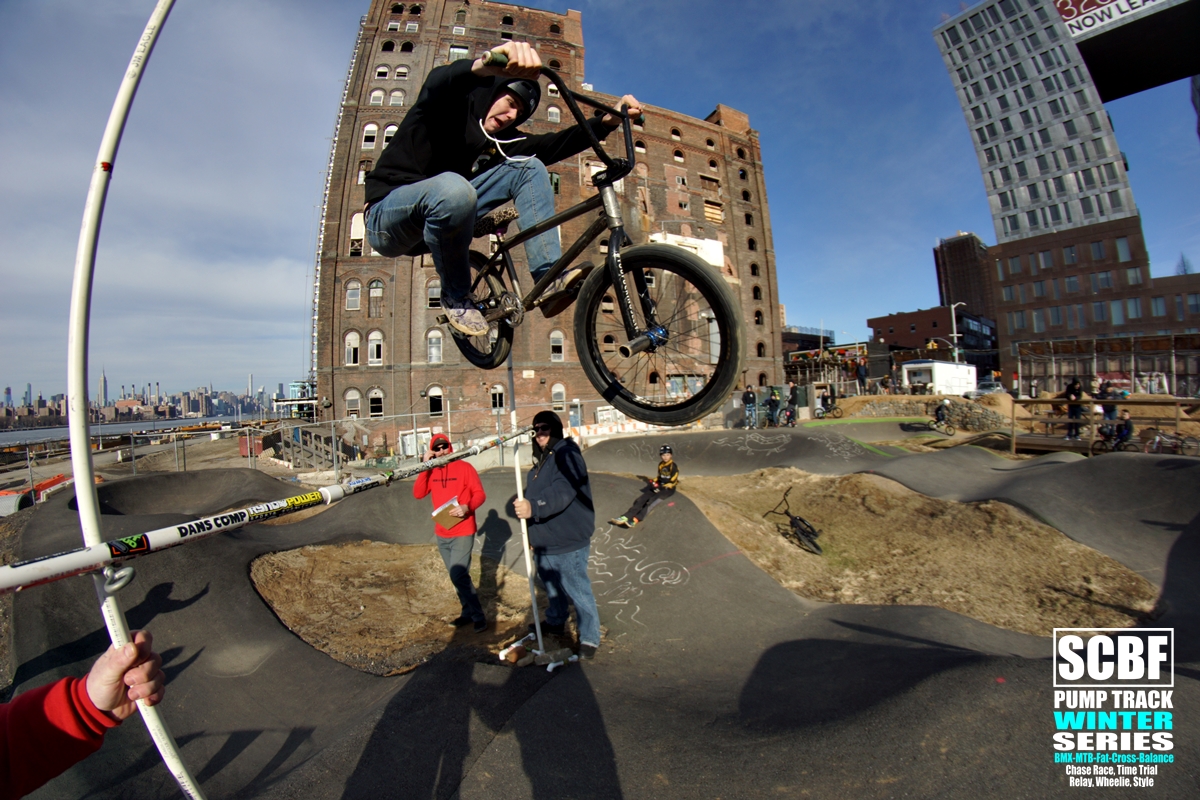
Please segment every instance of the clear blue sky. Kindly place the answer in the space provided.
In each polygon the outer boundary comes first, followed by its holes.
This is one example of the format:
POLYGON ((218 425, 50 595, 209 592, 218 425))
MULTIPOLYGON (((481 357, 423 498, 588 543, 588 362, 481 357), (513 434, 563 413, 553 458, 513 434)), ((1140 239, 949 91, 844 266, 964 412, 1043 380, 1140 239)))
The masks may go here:
MULTIPOLYGON (((99 249, 91 343, 93 385, 103 365, 112 387, 158 381, 171 392, 210 382, 239 390, 249 372, 269 388, 307 374, 311 276, 322 179, 337 105, 364 0, 181 0, 172 13, 139 91, 114 172, 99 249)), ((780 289, 789 325, 824 326, 852 339, 866 335, 866 318, 937 304, 931 249, 938 239, 966 229, 995 242, 966 125, 930 34, 943 13, 958 13, 959 3, 909 0, 730 2, 726 0, 533 0, 531 7, 583 11, 588 78, 598 89, 703 117, 720 102, 747 112, 763 146, 780 289)), ((75 250, 90 171, 120 77, 153 5, 152 0, 29 0, 0 4, 0 244, 0 382, 19 396, 28 381, 45 396, 65 391, 66 319, 75 250)), ((1200 266, 1200 143, 1185 81, 1109 104, 1148 238, 1154 275, 1172 274, 1181 251, 1200 266)))

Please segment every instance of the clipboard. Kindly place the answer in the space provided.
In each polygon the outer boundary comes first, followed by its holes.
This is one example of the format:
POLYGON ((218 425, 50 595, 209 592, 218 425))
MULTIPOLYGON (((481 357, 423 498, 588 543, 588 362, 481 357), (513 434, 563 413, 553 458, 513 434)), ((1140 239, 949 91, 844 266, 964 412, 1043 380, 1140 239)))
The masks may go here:
POLYGON ((453 516, 449 513, 451 509, 458 505, 458 497, 455 496, 437 508, 433 510, 432 515, 433 520, 444 529, 451 529, 465 520, 465 517, 457 517, 453 516))

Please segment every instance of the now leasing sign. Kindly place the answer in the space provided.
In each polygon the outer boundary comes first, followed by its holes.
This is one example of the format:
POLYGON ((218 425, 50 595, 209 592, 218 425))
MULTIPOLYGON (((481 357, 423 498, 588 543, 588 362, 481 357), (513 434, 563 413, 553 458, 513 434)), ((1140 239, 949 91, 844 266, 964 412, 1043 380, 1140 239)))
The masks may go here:
POLYGON ((1122 24, 1135 18, 1157 11, 1169 4, 1165 0, 1056 0, 1055 5, 1071 36, 1075 38, 1092 33, 1104 27, 1122 24))

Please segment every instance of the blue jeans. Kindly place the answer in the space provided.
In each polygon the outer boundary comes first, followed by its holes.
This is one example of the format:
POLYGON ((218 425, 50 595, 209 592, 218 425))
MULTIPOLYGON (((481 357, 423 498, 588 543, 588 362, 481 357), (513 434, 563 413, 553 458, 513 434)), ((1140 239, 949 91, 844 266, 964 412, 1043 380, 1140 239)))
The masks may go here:
POLYGON ((481 603, 471 580, 469 572, 471 556, 475 537, 471 535, 450 537, 437 536, 438 547, 461 604, 462 616, 469 616, 475 623, 486 619, 481 603))
MULTIPOLYGON (((423 242, 428 247, 441 280, 441 296, 452 305, 467 298, 470 289, 469 250, 476 220, 510 200, 515 200, 522 228, 546 219, 555 213, 553 191, 546 168, 538 158, 520 162, 505 162, 468 180, 457 174, 448 172, 417 183, 399 187, 370 207, 365 220, 368 240, 372 248, 385 257, 397 257, 407 254, 423 242)), ((536 282, 562 254, 558 231, 552 230, 526 241, 525 250, 530 270, 536 282)))
POLYGON ((549 602, 545 617, 546 623, 550 625, 564 625, 569 617, 568 601, 575 605, 580 643, 595 646, 600 645, 600 626, 598 612, 587 570, 590 545, 569 553, 552 555, 543 553, 537 555, 537 571, 546 589, 549 602))
POLYGON ((744 408, 745 410, 745 415, 746 427, 751 428, 757 428, 757 405, 746 404, 744 408))

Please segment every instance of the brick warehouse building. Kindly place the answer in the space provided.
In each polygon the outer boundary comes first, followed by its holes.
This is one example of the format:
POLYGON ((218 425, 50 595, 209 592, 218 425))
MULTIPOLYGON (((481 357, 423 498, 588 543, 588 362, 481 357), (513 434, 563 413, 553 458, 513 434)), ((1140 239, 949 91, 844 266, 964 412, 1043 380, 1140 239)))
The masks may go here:
MULTIPOLYGON (((507 39, 531 41, 547 64, 585 92, 582 17, 576 10, 563 15, 499 3, 449 0, 412 4, 373 0, 360 28, 337 126, 320 237, 314 313, 313 362, 323 418, 378 417, 417 412, 438 413, 446 401, 457 411, 480 409, 477 428, 494 430, 490 409, 508 406, 506 370, 480 371, 462 358, 447 330, 436 324, 440 284, 430 257, 386 258, 373 254, 365 238, 362 216, 364 175, 373 166, 431 69, 459 58, 472 59, 507 39)), ((758 138, 746 115, 721 104, 704 120, 647 105, 645 127, 636 127, 638 169, 617 186, 626 201, 626 227, 633 241, 661 241, 691 249, 721 272, 738 300, 747 331, 743 368, 749 381, 775 384, 782 377, 779 308, 774 255, 758 138)), ((551 320, 530 313, 516 332, 513 349, 516 404, 563 407, 567 402, 599 400, 580 368, 574 348, 571 310, 551 320)), ((590 150, 550 167, 560 212, 595 192, 588 179, 601 165, 590 150)), ((543 133, 574 124, 566 105, 548 90, 542 78, 543 98, 535 117, 521 127, 531 133, 543 133)), ((590 214, 565 225, 561 237, 568 244, 590 224, 590 214)), ((602 265, 604 256, 598 242, 581 258, 602 265)), ((618 130, 607 141, 614 154, 624 154, 618 130)), ((522 248, 514 252, 519 274, 527 277, 522 248)), ((612 105, 619 98, 597 95, 612 105)), ((619 91, 638 94, 636 85, 619 91)))

